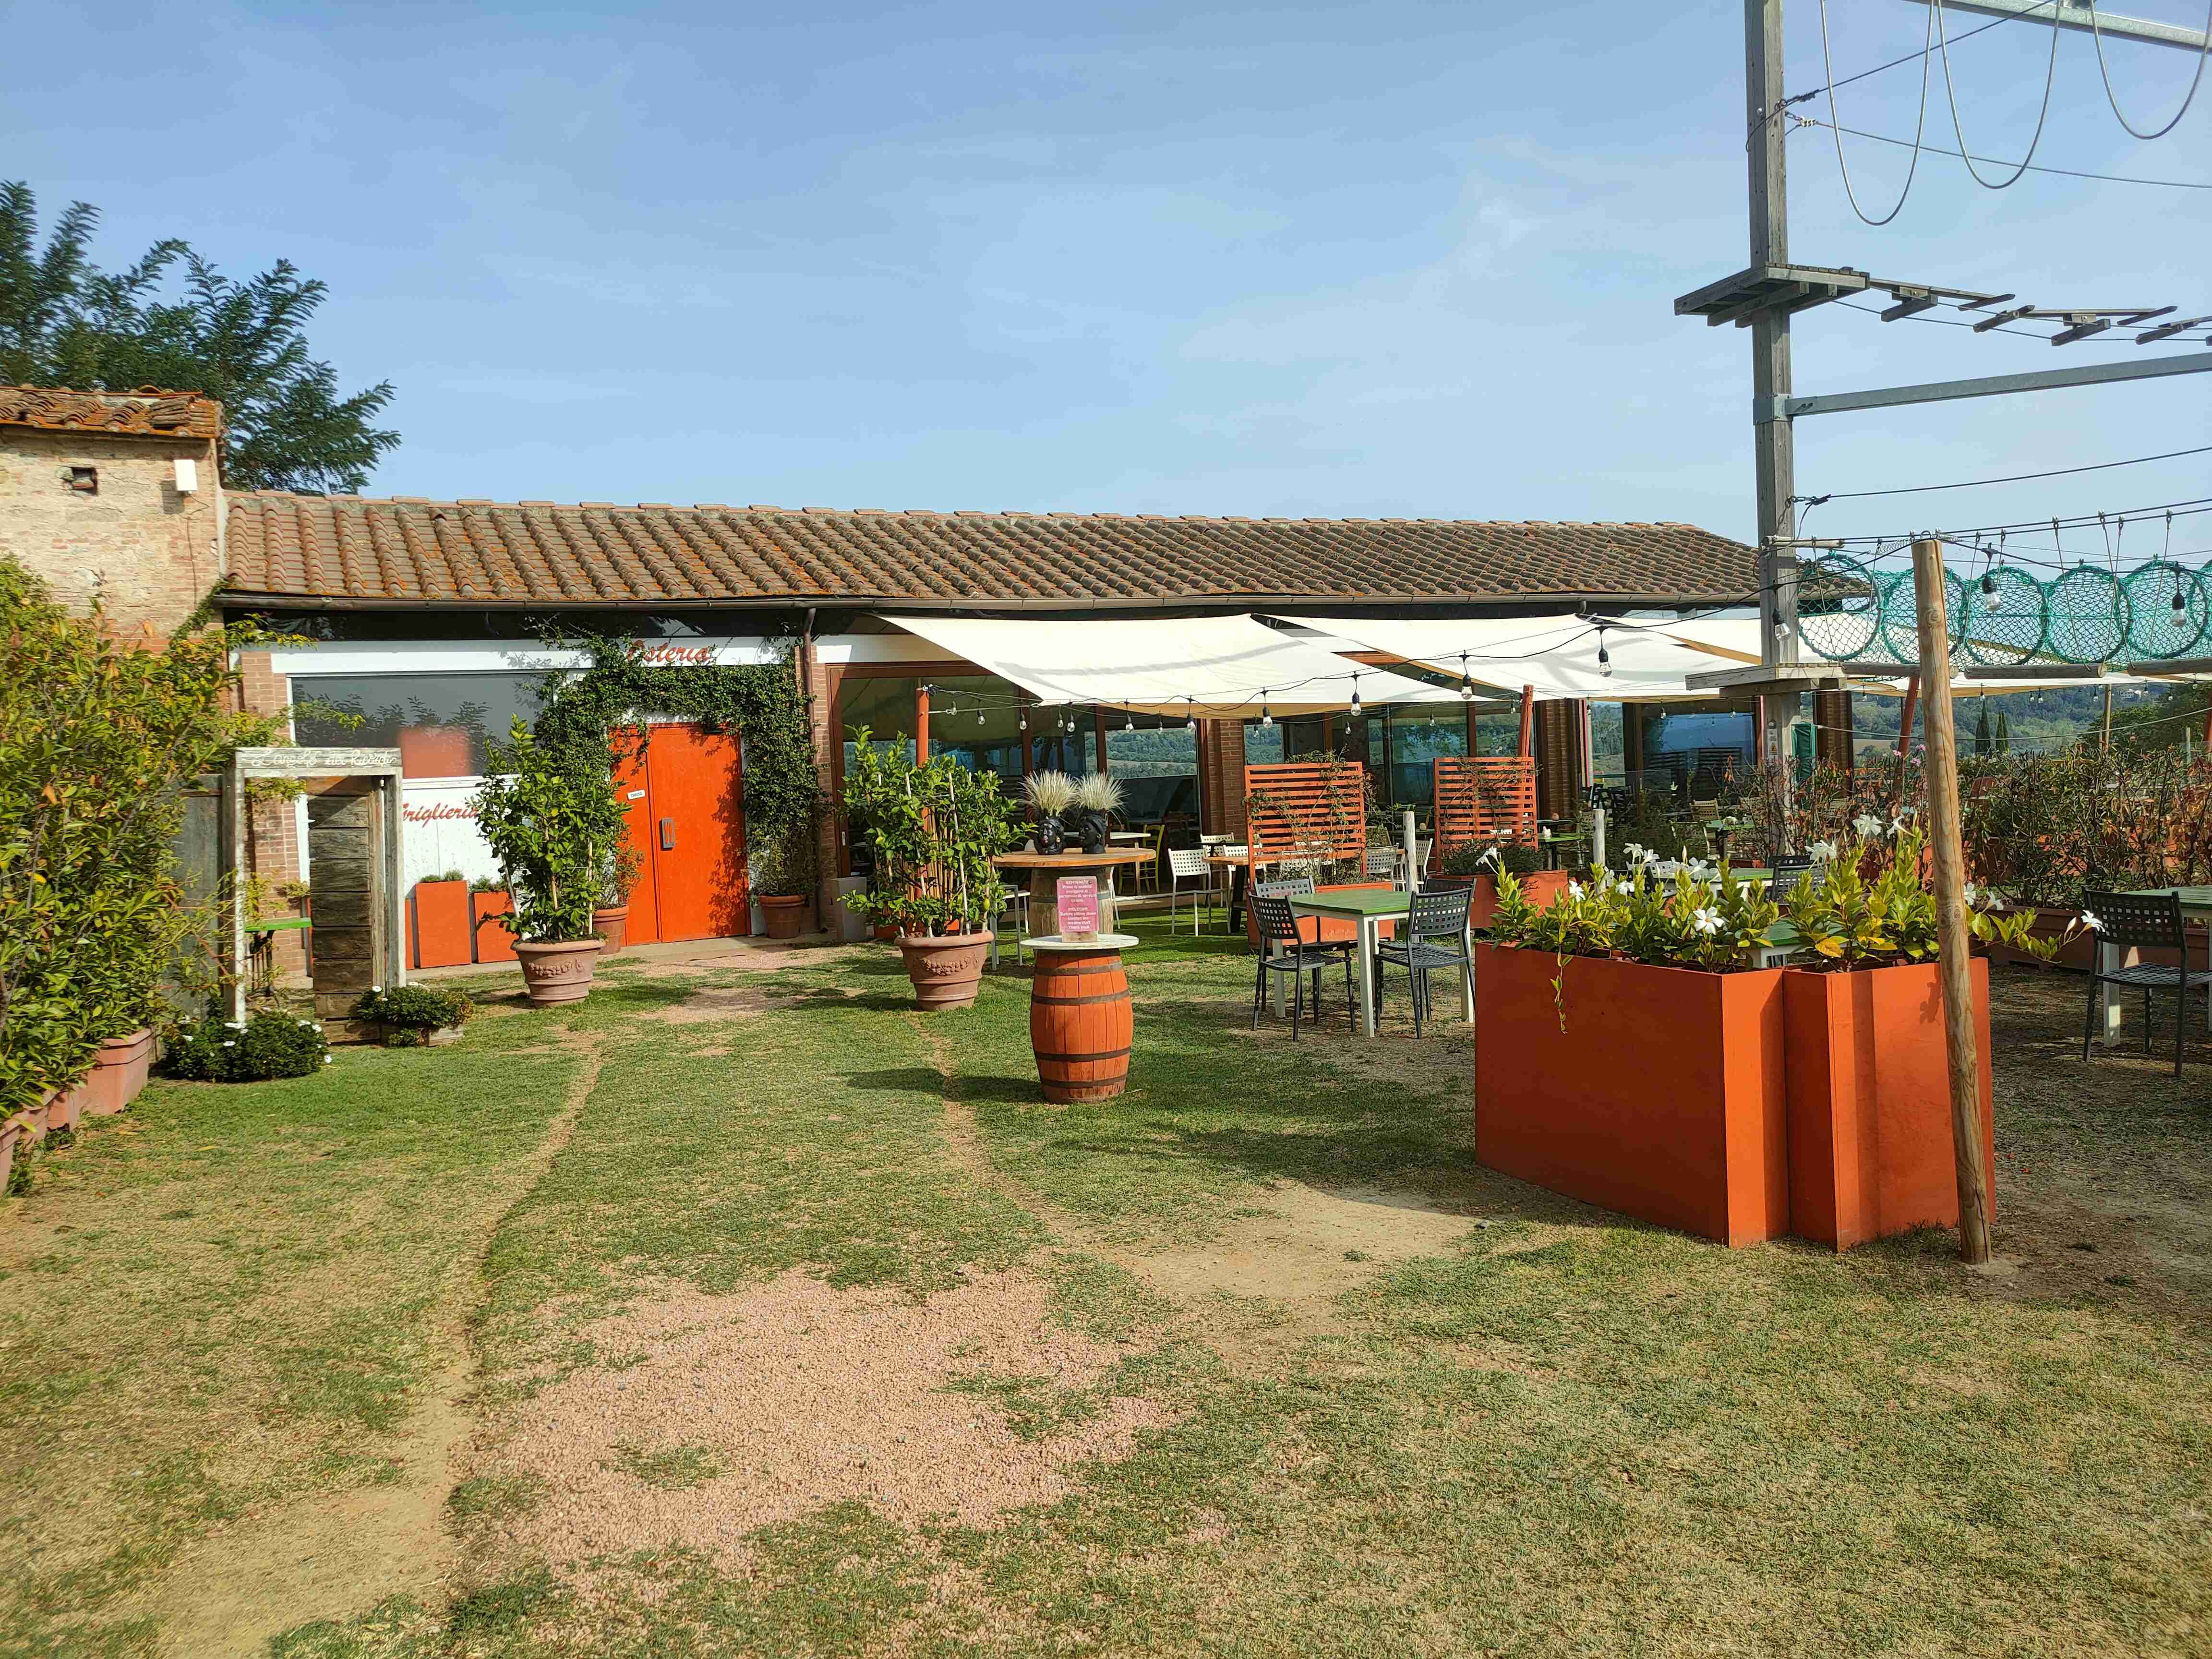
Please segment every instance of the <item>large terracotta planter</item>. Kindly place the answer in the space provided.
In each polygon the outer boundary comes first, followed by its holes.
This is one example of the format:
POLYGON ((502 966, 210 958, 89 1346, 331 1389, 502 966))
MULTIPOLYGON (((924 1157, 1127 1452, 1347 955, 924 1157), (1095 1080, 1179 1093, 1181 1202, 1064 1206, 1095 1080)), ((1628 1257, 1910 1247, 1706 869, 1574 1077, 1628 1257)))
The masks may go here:
MULTIPOLYGON (((1945 1032, 1937 967, 1929 963, 1833 974, 1785 969, 1783 978, 1788 1093, 1790 1231, 1838 1249, 1924 1225, 1956 1226, 1958 1205, 1945 1032)), ((1981 1121, 1985 1166, 1994 1174, 1988 963, 1978 958, 1971 964, 1979 1066, 1981 1121)))
MULTIPOLYGON (((1518 877, 1525 900, 1539 909, 1548 908, 1556 897, 1565 893, 1572 878, 1571 871, 1544 870, 1528 872, 1518 877)), ((1497 876, 1486 873, 1473 878, 1469 925, 1477 929, 1487 929, 1498 905, 1497 876)))
POLYGON ((472 961, 470 891, 465 881, 417 881, 413 891, 414 967, 426 969, 465 964, 472 961))
POLYGON ((155 1033, 149 1028, 104 1042, 95 1054, 93 1070, 83 1086, 83 1110, 93 1115, 112 1115, 123 1111, 144 1087, 149 1075, 155 1042, 155 1033))
POLYGON ((595 908, 593 914, 593 930, 603 941, 603 955, 610 956, 621 952, 625 947, 629 908, 626 902, 621 905, 595 908))
POLYGON ((589 939, 543 943, 516 942, 513 949, 521 965, 530 1003, 541 1006, 562 1005, 582 1000, 589 991, 601 945, 597 937, 589 939))
POLYGON ((27 1121, 19 1115, 0 1124, 0 1197, 5 1196, 18 1144, 30 1132, 27 1121))
POLYGON ((493 918, 511 913, 513 907, 511 894, 502 891, 473 891, 470 896, 471 915, 473 934, 474 960, 478 963, 517 960, 510 933, 506 926, 493 918))
POLYGON ((986 931, 939 938, 902 933, 899 939, 902 957, 915 988, 917 1005, 926 1012, 970 1006, 979 994, 981 973, 994 935, 986 931))
POLYGON ((757 898, 763 909, 768 938, 789 940, 800 937, 805 932, 806 898, 804 895, 761 895, 757 898))
POLYGON ((57 1092, 48 1103, 46 1127, 49 1133, 74 1130, 85 1110, 93 1091, 92 1078, 88 1077, 72 1088, 57 1092))
POLYGON ((1562 970, 1551 953, 1486 944, 1477 945, 1477 1156, 1485 1164, 1564 1194, 1737 1246, 1770 1238, 1789 1231, 1783 970, 1714 974, 1599 958, 1570 957, 1564 966, 1565 1031, 1553 984, 1562 970))

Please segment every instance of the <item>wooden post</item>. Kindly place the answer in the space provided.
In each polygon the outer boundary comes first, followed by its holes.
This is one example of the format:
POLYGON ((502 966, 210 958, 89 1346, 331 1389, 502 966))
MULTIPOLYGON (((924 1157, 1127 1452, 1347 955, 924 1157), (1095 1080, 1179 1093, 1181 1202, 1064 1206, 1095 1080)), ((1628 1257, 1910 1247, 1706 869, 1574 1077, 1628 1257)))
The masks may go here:
POLYGON ((1110 775, 1110 768, 1108 761, 1106 712, 1103 705, 1094 705, 1094 734, 1096 745, 1097 771, 1102 775, 1110 775))
POLYGON ((918 766, 928 760, 930 701, 930 687, 925 683, 917 684, 915 697, 915 760, 918 766))
POLYGON ((2109 754, 2111 744, 2112 709, 2112 688, 2108 684, 2104 688, 2103 694, 2101 751, 2109 754))
POLYGON ((1523 759, 1533 757, 1534 695, 1532 684, 1522 687, 1520 716, 1518 755, 1523 759))
MULTIPOLYGON (((1896 786, 1892 802, 1892 815, 1895 815, 1902 808, 1912 724, 1917 712, 1922 679, 1919 672, 1916 672, 1910 677, 1903 704, 1899 737, 1897 748, 1898 772, 1896 786)), ((1948 638, 1945 652, 1948 658, 1948 638)))
POLYGON ((1981 1126, 1978 1072, 1957 769, 1941 544, 1920 539, 1913 546, 1925 729, 1924 749, 1929 837, 1939 932, 1939 975, 1944 1011, 1962 1259, 1970 1264, 1986 1263, 1990 1255, 1989 1186, 1981 1126))

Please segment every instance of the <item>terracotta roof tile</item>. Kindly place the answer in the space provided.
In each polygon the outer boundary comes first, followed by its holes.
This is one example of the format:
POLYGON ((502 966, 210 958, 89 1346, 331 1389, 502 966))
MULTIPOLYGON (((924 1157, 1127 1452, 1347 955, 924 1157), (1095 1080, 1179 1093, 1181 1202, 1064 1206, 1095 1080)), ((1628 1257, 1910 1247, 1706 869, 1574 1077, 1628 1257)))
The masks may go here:
POLYGON ((121 392, 17 386, 0 387, 0 424, 21 425, 48 430, 208 439, 218 437, 222 428, 221 404, 198 393, 144 386, 121 392))
POLYGON ((524 605, 865 603, 964 605, 1389 600, 1437 603, 1551 597, 1698 602, 1741 599, 1756 586, 1751 548, 1688 525, 1176 517, 1151 515, 855 510, 429 501, 247 492, 228 495, 233 589, 241 598, 524 605))

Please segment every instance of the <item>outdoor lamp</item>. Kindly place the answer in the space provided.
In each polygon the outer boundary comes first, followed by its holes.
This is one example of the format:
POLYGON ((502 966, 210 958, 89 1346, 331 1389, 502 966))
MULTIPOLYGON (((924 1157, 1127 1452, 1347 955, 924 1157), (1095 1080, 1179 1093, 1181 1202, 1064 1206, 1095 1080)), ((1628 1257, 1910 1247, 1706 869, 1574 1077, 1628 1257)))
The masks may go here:
POLYGON ((1261 721, 1261 727, 1272 727, 1274 724, 1267 702, 1267 693, 1263 690, 1262 705, 1261 721))
POLYGON ((985 713, 980 709, 976 717, 977 725, 981 726, 987 724, 987 718, 985 713))
POLYGON ((1135 730, 1133 715, 1125 712, 1125 722, 1122 731, 1132 732, 1135 730))
POLYGON ((1472 702, 1475 696, 1475 690, 1468 670, 1468 655, 1462 653, 1462 678, 1459 692, 1463 702, 1472 702))
POLYGON ((1601 627, 1598 631, 1598 647, 1596 660, 1601 676, 1609 678, 1613 672, 1610 656, 1605 642, 1604 630, 1601 627))
POLYGON ((1349 713, 1357 718, 1362 712, 1362 704, 1358 684, 1359 676, 1355 672, 1352 676, 1352 689, 1349 713))
POLYGON ((1186 729, 1194 733, 1198 729, 1194 714, 1194 700, 1186 697, 1187 704, 1190 705, 1189 711, 1187 714, 1186 729))

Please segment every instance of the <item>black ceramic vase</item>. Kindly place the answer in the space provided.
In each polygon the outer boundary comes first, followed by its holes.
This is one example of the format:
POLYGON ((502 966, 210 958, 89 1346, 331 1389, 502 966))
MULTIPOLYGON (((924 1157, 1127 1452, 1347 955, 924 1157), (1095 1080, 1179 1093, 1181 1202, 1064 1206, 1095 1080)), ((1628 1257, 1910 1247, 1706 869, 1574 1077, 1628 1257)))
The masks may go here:
POLYGON ((1064 849, 1065 841, 1063 828, 1057 816, 1047 814, 1041 817, 1036 828, 1036 841, 1040 852, 1046 854, 1057 854, 1064 849))
POLYGON ((1090 811, 1084 813, 1081 829, 1082 850, 1086 854, 1101 854, 1108 848, 1108 817, 1103 811, 1090 811))

